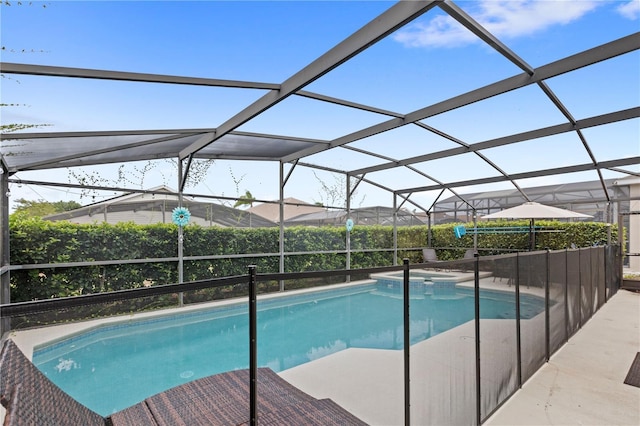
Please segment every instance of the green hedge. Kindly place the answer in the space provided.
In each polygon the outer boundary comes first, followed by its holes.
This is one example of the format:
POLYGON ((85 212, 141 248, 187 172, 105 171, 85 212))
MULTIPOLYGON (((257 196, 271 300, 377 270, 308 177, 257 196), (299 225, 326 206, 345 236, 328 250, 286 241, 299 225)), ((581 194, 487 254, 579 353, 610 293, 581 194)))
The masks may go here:
MULTIPOLYGON (((78 225, 65 222, 51 222, 38 219, 12 219, 10 223, 10 248, 11 264, 18 265, 177 257, 178 227, 172 224, 136 225, 131 223, 78 225)), ((177 262, 149 262, 133 264, 121 263, 117 265, 15 270, 11 272, 11 298, 14 302, 133 288, 149 285, 178 282, 177 262)), ((190 225, 184 228, 184 256, 225 255, 279 253, 279 228, 238 229, 190 225)), ((284 252, 324 251, 320 254, 295 254, 285 256, 285 272, 344 269, 346 264, 345 247, 345 229, 341 227, 294 227, 285 230, 284 252)), ((389 226, 356 226, 351 233, 351 267, 355 269, 393 265, 393 228, 389 226)), ((248 264, 256 264, 260 273, 278 272, 279 256, 257 256, 249 258, 226 258, 214 260, 185 260, 184 265, 184 280, 189 281, 244 274, 248 264)), ((580 247, 607 243, 607 225, 599 223, 578 223, 538 222, 542 226, 550 227, 563 232, 538 234, 537 248, 559 249, 569 247, 572 243, 580 247)), ((473 247, 473 238, 469 234, 460 239, 454 238, 453 227, 457 224, 437 225, 432 228, 432 246, 444 248, 438 250, 439 259, 453 259, 462 257, 466 248, 473 247)), ((414 264, 422 261, 421 247, 427 247, 427 226, 399 227, 397 233, 399 259, 406 257, 414 264)), ((492 250, 482 250, 480 254, 492 254, 506 250, 526 250, 528 242, 527 234, 478 235, 478 247, 492 250)), ((489 222, 478 226, 526 226, 527 222, 489 222)), ((612 239, 616 240, 617 228, 612 226, 612 239)))
MULTIPOLYGON (((535 221, 535 227, 542 227, 542 232, 536 232, 536 250, 558 250, 574 247, 585 247, 607 244, 608 225, 600 222, 565 222, 542 220, 535 221)), ((473 224, 459 224, 440 225, 432 228, 433 238, 433 246, 444 248, 438 251, 438 258, 444 260, 450 260, 462 257, 467 248, 473 248, 473 224), (468 233, 461 238, 456 238, 452 228, 459 225, 465 225, 468 233)), ((477 236, 478 250, 481 255, 490 255, 516 251, 525 251, 529 249, 529 232, 501 233, 490 233, 484 234, 480 232, 477 236)), ((495 221, 478 223, 477 227, 480 231, 484 228, 518 228, 524 230, 528 229, 529 221, 495 221)), ((611 241, 617 241, 617 225, 611 225, 611 241)))

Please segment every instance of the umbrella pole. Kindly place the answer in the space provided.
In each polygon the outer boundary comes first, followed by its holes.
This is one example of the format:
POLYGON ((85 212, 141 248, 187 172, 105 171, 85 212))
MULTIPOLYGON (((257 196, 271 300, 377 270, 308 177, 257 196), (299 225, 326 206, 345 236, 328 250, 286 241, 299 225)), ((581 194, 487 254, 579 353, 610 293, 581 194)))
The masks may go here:
POLYGON ((530 251, 534 251, 535 249, 535 219, 531 218, 533 219, 530 219, 529 239, 530 245, 530 251))
POLYGON ((478 244, 477 223, 477 212, 474 208, 473 214, 474 230, 473 240, 474 248, 474 253, 476 253, 478 252, 477 248, 478 244))

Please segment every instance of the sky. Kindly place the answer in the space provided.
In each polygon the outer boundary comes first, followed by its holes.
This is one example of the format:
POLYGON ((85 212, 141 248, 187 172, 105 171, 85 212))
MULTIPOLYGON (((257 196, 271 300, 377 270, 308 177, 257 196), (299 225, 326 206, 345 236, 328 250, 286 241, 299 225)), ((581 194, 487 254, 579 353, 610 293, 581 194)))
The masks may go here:
MULTIPOLYGON (((393 5, 385 1, 135 1, 69 1, 25 2, 0 5, 2 61, 10 62, 277 83, 281 83, 393 5)), ((304 88, 311 91, 404 114, 522 72, 436 8, 304 88)), ((0 80, 2 103, 17 105, 1 108, 1 123, 48 124, 39 131, 64 131, 193 128, 216 127, 261 96, 261 91, 6 75, 0 80)), ((455 2, 535 68, 640 30, 640 1, 481 0, 455 2)), ((528 87, 422 121, 469 144, 567 121, 536 87, 528 87)), ((638 51, 547 81, 577 120, 640 105, 640 55, 638 51)), ((388 119, 381 116, 292 97, 237 130, 330 140, 388 119)), ((259 200, 278 199, 278 163, 216 161, 211 168, 205 181, 186 191, 234 197, 248 190, 259 200)), ((562 166, 578 157, 589 163, 588 154, 575 134, 566 134, 485 151, 485 155, 509 173, 562 166)), ((355 147, 375 150, 390 157, 401 158, 452 147, 451 143, 412 125, 353 143, 355 147)), ((640 154, 640 125, 638 119, 583 131, 598 161, 640 154)), ((305 169, 295 171, 284 196, 329 204, 329 196, 323 187, 344 187, 339 176, 305 169)), ((422 169, 442 182, 496 175, 489 165, 473 157, 461 168, 459 159, 434 160, 422 169)), ((145 163, 128 165, 125 171, 130 187, 178 186, 174 164, 162 161, 145 168, 145 163)), ((100 201, 116 193, 83 194, 78 190, 11 184, 11 199, 77 200, 83 204, 100 201)), ((306 158, 348 170, 380 163, 344 150, 332 150, 306 158)), ((424 177, 404 169, 376 173, 376 178, 385 185, 411 187, 431 184, 424 177)), ((393 197, 384 191, 362 185, 351 206, 390 205, 393 197)), ((67 169, 38 172, 22 172, 13 177, 69 183, 75 179, 67 169)), ((118 166, 99 166, 73 173, 116 185, 118 166)), ((560 183, 561 178, 572 181, 597 180, 595 172, 562 177, 552 176, 519 182, 522 187, 560 183)), ((415 199, 427 208, 438 193, 417 194, 415 199)), ((509 183, 485 187, 486 190, 510 189, 509 183)), ((613 172, 604 178, 624 176, 613 172)))

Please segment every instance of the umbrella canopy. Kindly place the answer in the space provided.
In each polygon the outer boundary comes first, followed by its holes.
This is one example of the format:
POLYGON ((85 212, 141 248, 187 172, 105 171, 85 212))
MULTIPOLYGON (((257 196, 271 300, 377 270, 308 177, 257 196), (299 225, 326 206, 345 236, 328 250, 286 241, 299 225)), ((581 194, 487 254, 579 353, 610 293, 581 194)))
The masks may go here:
POLYGON ((523 204, 494 213, 483 216, 482 219, 496 219, 501 218, 524 219, 535 219, 588 218, 593 216, 555 207, 545 205, 535 202, 526 202, 523 204))
POLYGON ((481 217, 485 219, 511 218, 514 219, 530 219, 530 249, 533 250, 536 243, 534 223, 535 219, 550 219, 573 218, 588 218, 593 216, 541 204, 536 202, 526 202, 520 205, 481 217))

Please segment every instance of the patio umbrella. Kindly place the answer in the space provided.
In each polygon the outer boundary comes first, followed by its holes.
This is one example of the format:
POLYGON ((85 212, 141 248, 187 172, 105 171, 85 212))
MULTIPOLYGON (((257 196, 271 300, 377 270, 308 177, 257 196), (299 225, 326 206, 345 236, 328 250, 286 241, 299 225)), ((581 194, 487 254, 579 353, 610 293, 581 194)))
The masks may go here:
POLYGON ((494 213, 481 217, 485 219, 510 218, 515 219, 538 219, 571 218, 588 218, 592 216, 542 204, 535 202, 525 202, 523 204, 494 213))
POLYGON ((573 218, 588 218, 592 216, 538 203, 536 202, 525 202, 523 204, 494 213, 483 216, 482 219, 496 219, 500 218, 523 219, 530 219, 530 232, 531 248, 535 248, 535 236, 534 225, 535 219, 550 219, 573 218))

